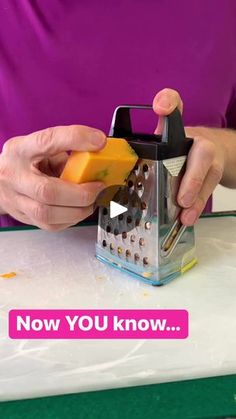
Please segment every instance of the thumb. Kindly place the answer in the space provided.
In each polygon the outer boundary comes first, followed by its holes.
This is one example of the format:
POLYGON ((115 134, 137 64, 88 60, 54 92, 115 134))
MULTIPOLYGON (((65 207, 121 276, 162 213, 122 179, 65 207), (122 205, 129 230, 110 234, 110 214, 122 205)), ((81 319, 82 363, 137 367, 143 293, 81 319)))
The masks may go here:
POLYGON ((169 115, 177 106, 181 113, 183 112, 183 103, 178 92, 175 90, 167 88, 166 88, 157 93, 158 94, 154 97, 153 104, 153 109, 155 113, 159 116, 159 118, 156 130, 155 129, 155 134, 160 134, 163 132, 164 118, 162 117, 169 115))

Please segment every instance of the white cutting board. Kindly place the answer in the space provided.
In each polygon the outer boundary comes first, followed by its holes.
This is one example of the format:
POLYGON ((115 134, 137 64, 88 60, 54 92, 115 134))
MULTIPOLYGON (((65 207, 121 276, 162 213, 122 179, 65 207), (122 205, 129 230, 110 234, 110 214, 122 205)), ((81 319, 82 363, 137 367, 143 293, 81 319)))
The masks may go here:
POLYGON ((96 227, 83 227, 70 229, 61 233, 49 233, 37 230, 0 232, 0 273, 15 271, 18 275, 11 279, 0 278, 0 400, 5 400, 144 384, 236 373, 236 217, 204 219, 200 221, 196 229, 199 264, 185 275, 162 287, 155 287, 144 284, 118 271, 104 265, 94 258, 94 247, 96 234, 96 227), (190 310, 190 337, 186 340, 156 340, 46 341, 9 340, 7 333, 7 325, 8 311, 13 308, 177 308, 190 310))

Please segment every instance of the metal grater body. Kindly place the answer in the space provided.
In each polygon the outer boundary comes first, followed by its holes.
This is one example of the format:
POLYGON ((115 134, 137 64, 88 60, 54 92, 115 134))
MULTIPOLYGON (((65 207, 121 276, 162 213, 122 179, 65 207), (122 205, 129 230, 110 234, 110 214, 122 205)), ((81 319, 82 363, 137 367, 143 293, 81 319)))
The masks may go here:
MULTIPOLYGON (((171 176, 162 161, 155 161, 143 159, 139 159, 138 163, 128 178, 126 184, 130 186, 127 195, 129 202, 132 201, 132 195, 135 190, 141 199, 143 209, 141 218, 132 220, 133 225, 133 229, 127 232, 127 217, 125 213, 120 220, 117 216, 113 219, 109 219, 109 207, 104 213, 104 209, 100 207, 99 214, 99 223, 96 249, 97 257, 116 267, 138 276, 146 282, 156 285, 164 284, 176 276, 180 274, 184 266, 192 261, 195 253, 193 228, 186 228, 171 254, 166 256, 162 255, 161 246, 165 238, 172 227, 179 214, 179 208, 176 203, 176 195, 180 181, 182 177, 182 172, 177 176, 171 176), (115 230, 123 231, 123 234, 114 235, 115 230)), ((120 203, 122 206, 123 202, 121 199, 120 203)))
POLYGON ((133 108, 144 109, 151 109, 151 106, 121 106, 116 109, 113 117, 110 136, 126 138, 140 158, 126 181, 126 196, 121 194, 119 204, 132 206, 133 190, 137 193, 141 200, 141 214, 139 218, 135 217, 135 203, 133 217, 131 212, 131 217, 125 213, 112 219, 109 216, 109 207, 99 209, 99 222, 96 249, 97 258, 113 266, 130 273, 142 280, 153 285, 163 285, 190 268, 196 263, 194 232, 193 227, 184 227, 179 220, 180 209, 176 201, 178 189, 185 170, 186 158, 192 143, 191 139, 186 140, 180 114, 177 109, 165 119, 163 136, 134 134, 132 130, 129 111, 133 108), (128 222, 132 229, 127 230, 128 222), (116 231, 123 232, 115 235, 116 231))

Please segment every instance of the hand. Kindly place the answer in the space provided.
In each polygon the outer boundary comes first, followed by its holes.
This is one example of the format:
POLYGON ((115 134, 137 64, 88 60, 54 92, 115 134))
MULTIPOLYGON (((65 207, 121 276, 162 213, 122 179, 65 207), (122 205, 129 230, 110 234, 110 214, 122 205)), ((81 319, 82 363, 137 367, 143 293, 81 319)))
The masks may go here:
POLYGON ((67 150, 88 151, 94 151, 104 148, 106 141, 105 134, 98 130, 83 126, 75 125, 73 126, 55 127, 36 132, 27 136, 12 138, 6 142, 0 155, 0 206, 3 212, 26 224, 32 224, 46 230, 53 231, 59 231, 73 225, 92 214, 94 208, 93 204, 98 194, 105 186, 100 182, 94 182, 78 185, 64 181, 54 176, 59 176, 68 158, 67 150))
MULTIPOLYGON (((226 151, 224 143, 219 135, 215 135, 214 129, 202 127, 187 127, 186 132, 187 136, 192 137, 194 142, 187 159, 186 171, 181 182, 177 198, 178 203, 183 209, 180 216, 182 223, 187 226, 193 225, 203 211, 208 199, 223 176, 226 158, 226 151)), ((153 103, 153 108, 156 113, 161 116, 170 114, 177 106, 182 113, 183 105, 179 93, 171 89, 164 89, 155 96, 153 103)), ((158 124, 156 132, 160 132, 160 123, 158 124)))

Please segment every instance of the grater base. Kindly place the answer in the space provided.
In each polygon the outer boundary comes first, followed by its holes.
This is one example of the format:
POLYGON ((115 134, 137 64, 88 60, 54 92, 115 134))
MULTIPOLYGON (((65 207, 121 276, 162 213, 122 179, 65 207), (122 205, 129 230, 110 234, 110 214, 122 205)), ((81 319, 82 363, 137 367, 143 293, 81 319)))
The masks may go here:
POLYGON ((189 270, 198 263, 196 257, 194 257, 190 260, 186 261, 186 263, 182 262, 181 264, 177 262, 175 263, 168 264, 168 266, 157 268, 151 267, 144 271, 143 267, 126 262, 118 257, 113 255, 111 259, 109 256, 109 253, 101 248, 97 243, 96 246, 96 258, 100 261, 128 274, 141 281, 150 285, 159 286, 169 283, 177 277, 183 274, 189 270))

